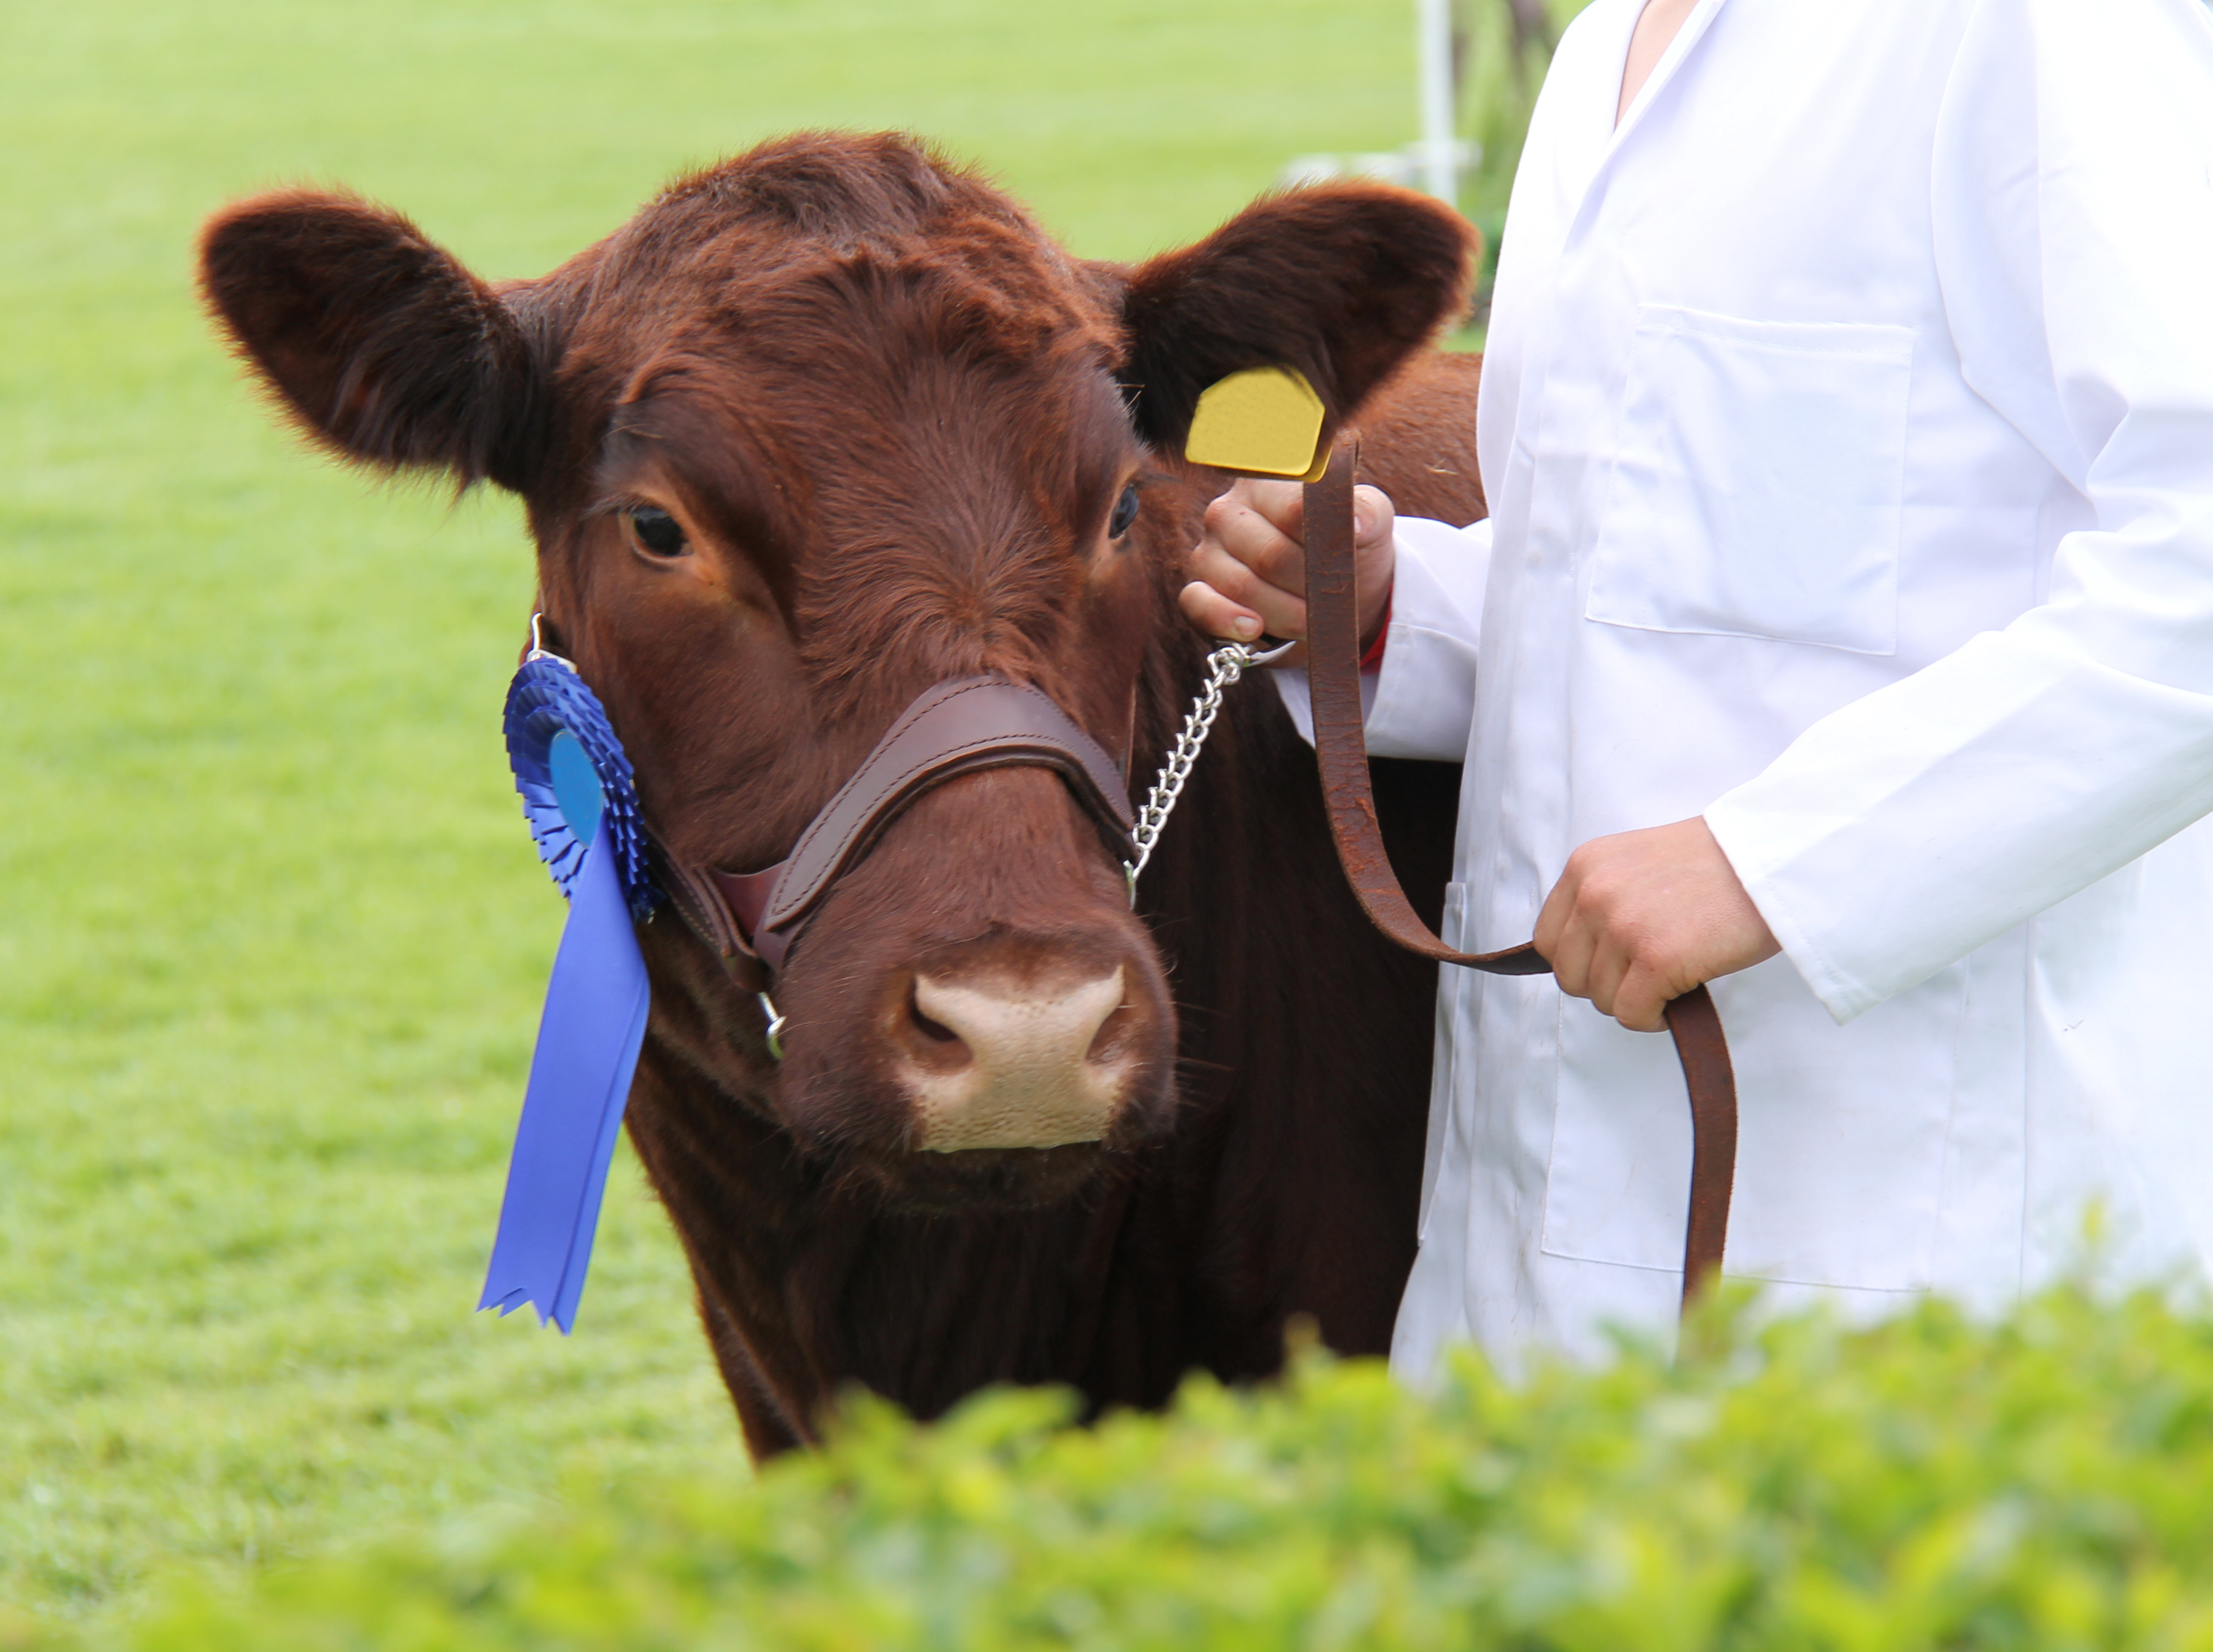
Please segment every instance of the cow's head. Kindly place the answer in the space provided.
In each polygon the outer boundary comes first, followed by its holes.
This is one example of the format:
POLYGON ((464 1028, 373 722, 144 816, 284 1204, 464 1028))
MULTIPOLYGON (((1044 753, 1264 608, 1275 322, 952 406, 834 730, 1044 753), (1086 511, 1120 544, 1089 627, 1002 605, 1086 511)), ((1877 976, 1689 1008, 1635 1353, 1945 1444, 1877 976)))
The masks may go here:
MULTIPOLYGON (((1386 186, 1332 187, 1263 200, 1198 245, 1128 270, 1072 261, 1004 196, 903 137, 807 136, 778 142, 676 184, 618 232, 540 280, 490 286, 395 215, 347 195, 291 192, 252 199, 218 216, 205 233, 203 281, 218 319, 305 431, 351 460, 493 480, 527 501, 551 637, 602 698, 634 764, 644 815, 670 863, 744 872, 775 863, 905 705, 932 684, 991 671, 1043 689, 1143 787, 1160 753, 1132 748, 1143 664, 1167 626, 1191 518, 1163 482, 1203 388, 1235 370, 1288 363, 1314 386, 1334 427, 1456 308, 1470 232, 1434 203, 1386 186)), ((655 1036, 738 1103, 765 1110, 809 1149, 842 1154, 911 1202, 1046 1198, 1113 1148, 1166 1129, 1174 1107, 1173 1012, 1156 950, 1131 911, 1119 860, 1059 776, 1033 766, 968 773, 920 796, 822 902, 773 984, 789 1052, 779 1070, 766 1054, 750 972, 664 915, 643 936, 655 981, 655 1036)))

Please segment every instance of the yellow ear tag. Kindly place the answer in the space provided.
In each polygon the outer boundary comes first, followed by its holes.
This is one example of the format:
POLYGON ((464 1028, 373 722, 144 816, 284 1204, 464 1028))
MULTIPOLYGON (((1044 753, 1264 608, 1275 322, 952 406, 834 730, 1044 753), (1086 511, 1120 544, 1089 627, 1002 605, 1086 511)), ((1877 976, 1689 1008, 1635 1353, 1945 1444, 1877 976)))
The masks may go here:
POLYGON ((1326 409, 1305 378, 1291 368, 1273 367, 1247 369, 1222 379, 1200 393, 1186 440, 1186 458, 1192 463, 1263 476, 1316 480, 1327 464, 1328 454, 1319 446, 1326 409))

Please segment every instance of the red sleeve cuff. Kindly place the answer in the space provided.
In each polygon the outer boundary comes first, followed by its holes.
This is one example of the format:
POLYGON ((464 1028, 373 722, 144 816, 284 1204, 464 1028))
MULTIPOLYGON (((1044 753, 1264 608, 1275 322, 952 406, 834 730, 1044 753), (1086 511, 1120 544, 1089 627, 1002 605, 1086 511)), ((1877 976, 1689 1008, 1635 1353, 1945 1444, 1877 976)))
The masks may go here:
POLYGON ((1386 610, 1375 639, 1360 660, 1359 669, 1363 674, 1379 672, 1385 655, 1391 616, 1391 605, 1387 598, 1386 610))

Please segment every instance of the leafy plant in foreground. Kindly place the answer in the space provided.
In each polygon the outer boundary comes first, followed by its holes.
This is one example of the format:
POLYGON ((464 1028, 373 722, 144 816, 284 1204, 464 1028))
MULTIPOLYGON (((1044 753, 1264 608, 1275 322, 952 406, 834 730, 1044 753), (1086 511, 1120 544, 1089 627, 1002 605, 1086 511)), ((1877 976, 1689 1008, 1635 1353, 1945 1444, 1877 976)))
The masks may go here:
POLYGON ((265 1577, 247 1594, 186 1586, 123 1634, 136 1652, 621 1649, 1405 1648, 1626 1649, 2213 1648, 2213 1322, 2146 1294, 2111 1303, 2069 1288, 1981 1327, 1941 1302, 1865 1331, 1801 1316, 1760 1326, 1741 1295, 1696 1322, 1680 1360, 1632 1344, 1604 1371, 1549 1369, 1513 1386, 1466 1354, 1432 1395, 1409 1393, 1379 1365, 1307 1356, 1280 1389, 1237 1393, 1193 1380, 1169 1413, 1070 1429, 1065 1396, 1038 1391, 989 1393, 929 1428, 863 1399, 821 1454, 779 1460, 751 1484, 577 1487, 563 1513, 492 1533, 450 1534, 265 1577))

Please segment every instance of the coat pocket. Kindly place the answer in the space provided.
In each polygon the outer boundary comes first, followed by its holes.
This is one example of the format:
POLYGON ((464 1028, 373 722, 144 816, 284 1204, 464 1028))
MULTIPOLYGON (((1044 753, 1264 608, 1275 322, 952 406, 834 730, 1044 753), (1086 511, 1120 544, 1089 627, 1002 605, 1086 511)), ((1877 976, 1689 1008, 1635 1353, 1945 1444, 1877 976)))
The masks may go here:
MULTIPOLYGON (((1778 1283, 1887 1291, 1926 1290, 1933 1283, 1966 1002, 1966 967, 1957 965, 1838 1027, 1783 958, 1712 983, 1737 1077, 1741 1125, 1724 1274, 1778 1283)), ((1541 1245, 1547 1254, 1661 1271, 1681 1265, 1692 1143, 1684 1079, 1668 1038, 1626 1032, 1584 1005, 1570 1005, 1563 1019, 1560 1066, 1541 1245)))
POLYGON ((1591 564, 1583 614, 1595 622, 1649 631, 1743 636, 1887 655, 1895 651, 1898 566, 1913 330, 1899 325, 1753 322, 1667 306, 1642 306, 1628 365, 1621 423, 1591 564))

